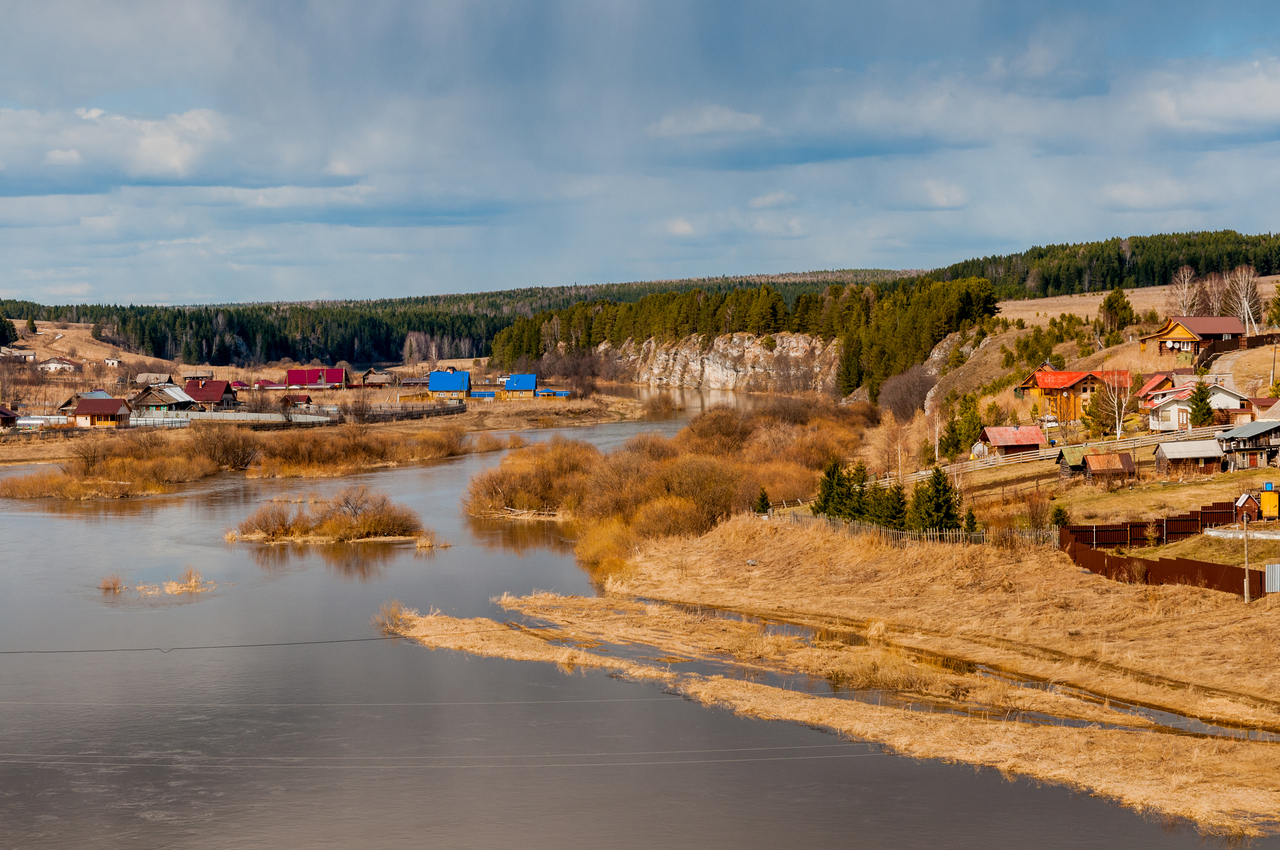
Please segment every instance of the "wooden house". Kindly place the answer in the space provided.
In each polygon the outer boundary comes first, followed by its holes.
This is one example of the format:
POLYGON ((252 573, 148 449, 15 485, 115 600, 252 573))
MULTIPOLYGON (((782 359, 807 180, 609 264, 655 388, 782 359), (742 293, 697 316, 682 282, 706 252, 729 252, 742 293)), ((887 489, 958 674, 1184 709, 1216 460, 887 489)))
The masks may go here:
MULTIPOLYGON (((1148 428, 1155 433, 1190 429, 1190 398, 1195 389, 1196 383, 1188 383, 1151 394, 1145 404, 1148 414, 1148 428)), ((1214 411, 1214 423, 1229 427, 1254 420, 1253 407, 1248 398, 1241 393, 1219 384, 1209 385, 1209 407, 1214 411)))
POLYGON ((428 396, 434 400, 443 400, 464 399, 470 396, 470 373, 466 371, 434 371, 430 373, 428 380, 428 396))
POLYGON ((1038 404, 1043 414, 1055 416, 1060 422, 1079 420, 1095 393, 1102 390, 1105 384, 1127 387, 1132 379, 1127 370, 1087 371, 1058 371, 1043 365, 1015 387, 1015 396, 1019 398, 1029 397, 1038 404))
POLYGON ((140 386, 147 386, 161 384, 173 384, 172 374, 143 372, 137 374, 134 379, 134 383, 140 386))
POLYGON ((100 388, 74 394, 55 409, 56 414, 64 416, 74 416, 74 411, 81 400, 86 399, 109 399, 113 397, 110 394, 100 388))
POLYGON ((987 448, 988 453, 1004 456, 1037 451, 1048 442, 1039 426, 1029 425, 1027 426, 987 426, 982 429, 978 440, 987 448))
POLYGON ((1237 427, 1218 435, 1217 440, 1222 448, 1228 468, 1233 470, 1271 466, 1280 450, 1280 420, 1270 419, 1261 419, 1237 427))
POLYGON ((361 385, 367 387, 382 388, 394 385, 395 381, 395 376, 391 373, 370 368, 361 375, 361 385))
POLYGON ((0 427, 13 427, 17 424, 18 415, 13 411, 4 406, 0 406, 0 427))
POLYGON ((1186 353, 1193 357, 1197 356, 1205 345, 1213 341, 1238 339, 1246 336, 1246 329, 1238 317, 1177 316, 1169 318, 1161 328, 1152 334, 1140 337, 1140 351, 1145 352, 1149 346, 1155 346, 1160 355, 1186 353))
POLYGON ((1066 446, 1059 451, 1056 462, 1059 466, 1060 478, 1067 479, 1083 475, 1085 471, 1085 457, 1092 454, 1096 454, 1105 451, 1101 448, 1085 446, 1066 446))
POLYGON ((307 394, 286 394, 281 399, 279 406, 289 408, 308 407, 313 403, 311 397, 307 394))
POLYGON ((165 412, 190 410, 198 407, 197 402, 181 388, 171 385, 150 385, 129 399, 130 405, 134 411, 165 412))
POLYGON ((192 380, 187 382, 184 388, 184 392, 205 410, 212 411, 233 409, 237 403, 237 394, 228 381, 222 380, 192 380))
POLYGON ((88 398, 80 400, 72 414, 74 424, 79 428, 129 428, 131 410, 128 403, 124 399, 106 398, 88 398))
POLYGON ((1158 444, 1153 451, 1157 473, 1180 476, 1216 474, 1222 470, 1223 462, 1223 451, 1217 439, 1173 441, 1158 444))
POLYGON ((503 397, 510 399, 523 398, 534 398, 537 391, 537 374, 524 373, 522 374, 513 374, 505 379, 504 384, 503 397))

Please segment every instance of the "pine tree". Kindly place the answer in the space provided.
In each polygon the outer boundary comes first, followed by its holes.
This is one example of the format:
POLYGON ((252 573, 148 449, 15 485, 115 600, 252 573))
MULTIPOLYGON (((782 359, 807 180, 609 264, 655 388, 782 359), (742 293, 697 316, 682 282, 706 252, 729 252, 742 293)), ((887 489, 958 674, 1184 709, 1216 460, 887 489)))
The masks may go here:
POLYGON ((4 317, 0 316, 0 345, 7 345, 17 340, 18 333, 12 321, 4 317))
POLYGON ((1189 398, 1190 410, 1190 424, 1194 427, 1202 427, 1213 424, 1214 414, 1210 404, 1210 388, 1202 381, 1198 381, 1189 398))
POLYGON ((875 485, 867 489, 867 519, 874 524, 888 528, 900 530, 906 527, 908 507, 904 491, 901 485, 896 482, 887 487, 875 485))
POLYGON ((868 506, 867 497, 867 484, 868 474, 865 464, 859 460, 845 478, 845 487, 837 504, 836 509, 837 515, 849 521, 860 521, 866 518, 868 506))
POLYGON ((28 317, 26 324, 26 328, 29 333, 33 334, 37 333, 37 327, 35 321, 33 317, 28 317))
POLYGON ((841 397, 846 397, 854 392, 863 382, 861 359, 861 340, 857 333, 852 331, 847 331, 841 338, 841 354, 837 378, 838 387, 841 397))
POLYGON ((978 527, 976 517, 971 506, 966 511, 964 516, 963 529, 967 534, 973 534, 978 531, 978 527))
POLYGON ((766 489, 762 486, 757 497, 755 504, 754 509, 757 514, 768 514, 771 508, 771 503, 768 495, 766 489))
POLYGON ((961 528, 960 516, 958 509, 959 495, 945 473, 939 468, 935 468, 929 478, 917 484, 914 490, 910 506, 909 517, 911 526, 918 530, 952 530, 961 528))

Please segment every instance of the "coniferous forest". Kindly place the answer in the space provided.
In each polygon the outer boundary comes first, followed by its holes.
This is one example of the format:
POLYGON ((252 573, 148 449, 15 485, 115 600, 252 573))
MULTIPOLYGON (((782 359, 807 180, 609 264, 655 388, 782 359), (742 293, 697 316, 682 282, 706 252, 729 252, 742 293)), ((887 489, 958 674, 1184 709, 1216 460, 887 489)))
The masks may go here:
POLYGON ((853 270, 523 289, 385 300, 190 306, 45 305, 23 300, 0 300, 0 313, 10 318, 94 323, 96 334, 133 353, 191 363, 252 365, 281 360, 369 363, 400 360, 410 333, 438 359, 492 355, 500 366, 535 360, 553 349, 584 351, 606 340, 619 347, 627 338, 670 340, 744 331, 762 336, 788 330, 845 342, 840 388, 868 386, 873 398, 880 382, 922 361, 944 335, 993 314, 996 299, 1041 297, 1080 292, 1167 284, 1176 269, 1187 264, 1200 276, 1251 264, 1261 276, 1280 272, 1280 236, 1219 231, 1118 238, 1088 243, 1034 247, 1020 253, 976 258, 924 273, 901 276, 878 270, 853 270))

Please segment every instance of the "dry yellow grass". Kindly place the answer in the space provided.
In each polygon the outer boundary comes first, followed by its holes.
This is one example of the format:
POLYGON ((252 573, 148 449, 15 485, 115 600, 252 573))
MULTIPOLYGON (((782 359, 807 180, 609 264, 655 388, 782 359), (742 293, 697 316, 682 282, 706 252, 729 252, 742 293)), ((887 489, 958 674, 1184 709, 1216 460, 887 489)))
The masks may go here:
POLYGON ((417 514, 405 506, 391 502, 385 494, 374 492, 362 485, 345 488, 330 499, 315 499, 294 509, 284 502, 272 501, 261 506, 242 522, 237 529, 225 535, 228 541, 244 540, 274 543, 330 544, 335 543, 385 541, 416 541, 418 548, 433 548, 437 545, 435 533, 423 527, 417 514))

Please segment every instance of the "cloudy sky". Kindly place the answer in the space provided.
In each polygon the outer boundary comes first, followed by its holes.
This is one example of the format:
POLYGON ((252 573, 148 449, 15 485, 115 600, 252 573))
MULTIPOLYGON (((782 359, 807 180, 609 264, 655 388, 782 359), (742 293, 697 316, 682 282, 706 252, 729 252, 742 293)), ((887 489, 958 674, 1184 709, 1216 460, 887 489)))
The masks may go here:
POLYGON ((1131 3, 752 2, 459 2, 167 3, 0 3, 0 295, 45 301, 192 302, 414 295, 544 285, 851 267, 918 268, 1045 243, 1190 229, 1275 230, 1280 191, 1280 15, 1277 4, 1131 3))

